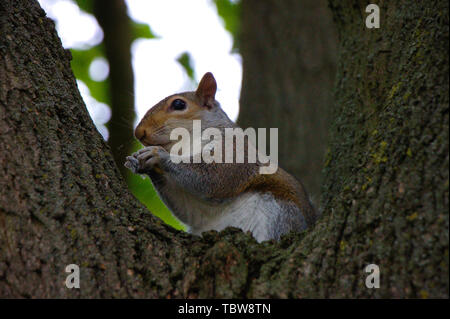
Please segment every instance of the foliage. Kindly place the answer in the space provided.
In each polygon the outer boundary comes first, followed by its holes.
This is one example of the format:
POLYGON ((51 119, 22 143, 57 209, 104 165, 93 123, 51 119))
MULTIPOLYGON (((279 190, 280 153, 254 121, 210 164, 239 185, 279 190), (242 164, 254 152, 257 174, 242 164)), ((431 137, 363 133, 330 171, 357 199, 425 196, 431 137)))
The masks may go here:
MULTIPOLYGON (((98 101, 110 105, 109 86, 109 78, 102 81, 96 81, 91 78, 89 74, 89 69, 92 62, 98 58, 106 58, 104 50, 103 43, 99 44, 85 49, 71 49, 72 56, 72 60, 71 64, 75 77, 85 83, 89 89, 91 96, 98 101)), ((173 216, 170 211, 159 198, 149 179, 132 174, 127 180, 128 186, 135 197, 141 201, 153 214, 160 218, 165 222, 177 229, 183 229, 183 227, 173 216)), ((131 20, 132 39, 135 40, 139 38, 152 39, 157 38, 148 24, 138 23, 131 20)), ((89 14, 93 14, 93 0, 75 0, 79 8, 89 14)), ((182 64, 190 77, 193 78, 193 73, 189 56, 187 53, 182 58, 182 64)), ((133 152, 143 147, 137 141, 134 141, 133 152)))
POLYGON ((108 79, 101 81, 96 81, 91 78, 89 74, 89 68, 92 62, 96 59, 100 57, 104 57, 102 45, 100 44, 84 50, 76 49, 71 49, 72 57, 73 57, 71 63, 72 69, 76 78, 82 81, 86 84, 89 89, 91 96, 98 101, 109 105, 110 103, 108 91, 109 87, 109 83, 108 79))
POLYGON ((218 14, 224 22, 224 26, 226 30, 230 32, 234 39, 233 46, 233 51, 238 51, 239 47, 240 47, 239 42, 239 35, 241 26, 240 21, 241 1, 223 0, 212 0, 216 6, 218 14))
MULTIPOLYGON (((91 96, 98 101, 110 105, 109 86, 109 78, 102 81, 96 81, 91 78, 89 74, 89 69, 92 62, 98 58, 106 58, 103 43, 84 49, 70 49, 73 57, 71 64, 75 77, 85 83, 89 89, 91 96)), ((132 174, 127 180, 128 185, 134 196, 138 199, 154 214, 170 225, 178 229, 183 229, 183 226, 176 220, 168 209, 159 198, 149 179, 132 174)), ((234 39, 233 50, 238 50, 238 36, 240 25, 239 17, 240 7, 240 1, 222 0, 212 0, 216 6, 218 14, 224 22, 225 29, 230 32, 234 39)), ((152 31, 148 24, 138 23, 131 20, 132 38, 134 40, 140 38, 150 39, 159 38, 152 31)), ((189 52, 183 52, 177 59, 191 81, 196 82, 192 58, 189 52)), ((75 0, 80 9, 89 14, 93 14, 93 0, 75 0)), ((136 140, 132 151, 136 151, 142 147, 136 140)))
MULTIPOLYGON (((184 226, 174 217, 170 211, 161 200, 158 195, 149 178, 140 175, 132 174, 127 180, 128 187, 136 198, 142 203, 156 216, 162 219, 166 223, 177 229, 183 230, 184 226)), ((141 148, 143 148, 141 144, 135 140, 133 147, 133 152, 135 152, 141 148)))
POLYGON ((183 52, 177 59, 177 60, 183 68, 188 76, 192 81, 195 81, 194 71, 192 65, 192 60, 190 54, 187 52, 183 52))
MULTIPOLYGON (((91 79, 89 75, 89 68, 93 60, 101 57, 106 59, 102 43, 85 49, 71 49, 73 58, 72 63, 72 68, 76 78, 84 82, 89 88, 91 96, 100 102, 109 104, 108 87, 108 79, 99 82, 91 79)), ((152 31, 149 25, 132 21, 131 20, 132 39, 135 40, 139 38, 153 39, 157 37, 152 31)), ((89 14, 93 14, 93 0, 76 0, 76 2, 80 8, 82 10, 89 14)))

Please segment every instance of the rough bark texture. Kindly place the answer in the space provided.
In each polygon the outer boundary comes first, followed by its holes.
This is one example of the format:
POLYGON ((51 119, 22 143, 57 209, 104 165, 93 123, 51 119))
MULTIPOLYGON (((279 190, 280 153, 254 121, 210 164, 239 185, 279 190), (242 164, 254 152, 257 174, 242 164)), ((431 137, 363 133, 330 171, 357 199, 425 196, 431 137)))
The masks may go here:
POLYGON ((280 243, 267 242, 259 245, 247 234, 232 228, 220 233, 210 232, 200 239, 172 229, 153 217, 128 192, 108 148, 91 121, 76 87, 69 63, 69 54, 63 50, 53 25, 34 0, 17 0, 0 2, 0 297, 363 297, 448 297, 448 47, 448 6, 442 1, 395 4, 391 1, 381 8, 385 15, 381 30, 366 30, 363 26, 363 7, 335 1, 332 7, 341 39, 341 53, 332 130, 333 138, 327 162, 323 197, 324 215, 315 228, 306 233, 287 236, 280 243), (364 266, 376 262, 381 268, 381 288, 366 289, 364 266), (65 266, 73 263, 81 266, 81 289, 65 288, 65 266))
POLYGON ((278 127, 279 153, 279 164, 303 183, 317 205, 319 201, 321 174, 327 141, 327 134, 329 123, 329 114, 333 103, 332 92, 335 75, 337 38, 336 31, 326 0, 312 0, 300 1, 296 0, 270 1, 246 0, 242 2, 241 52, 243 57, 243 84, 241 96, 241 106, 238 122, 242 127, 278 127))
POLYGON ((339 33, 340 51, 331 133, 332 139, 326 161, 322 196, 324 212, 331 218, 327 233, 328 249, 333 250, 333 270, 320 280, 334 282, 328 289, 330 295, 349 296, 349 289, 356 290, 357 273, 351 274, 350 269, 361 269, 364 263, 372 262, 380 266, 382 285, 376 295, 397 297, 408 296, 448 296, 449 283, 448 262, 448 219, 449 159, 448 138, 449 130, 448 113, 449 109, 448 54, 448 1, 379 1, 381 24, 380 29, 367 29, 364 24, 366 1, 351 1, 331 0, 330 4, 339 33))

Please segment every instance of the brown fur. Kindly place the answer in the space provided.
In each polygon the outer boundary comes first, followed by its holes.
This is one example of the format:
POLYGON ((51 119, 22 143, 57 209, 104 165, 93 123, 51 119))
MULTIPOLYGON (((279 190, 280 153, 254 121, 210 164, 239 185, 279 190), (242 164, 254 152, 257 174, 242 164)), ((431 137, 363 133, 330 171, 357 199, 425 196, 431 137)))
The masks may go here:
MULTIPOLYGON (((198 185, 195 189, 198 196, 208 201, 221 202, 235 198, 246 192, 271 193, 274 198, 281 201, 295 204, 302 212, 308 225, 313 224, 317 215, 302 184, 279 167, 275 174, 265 175, 259 173, 260 163, 247 163, 247 154, 245 154, 246 163, 185 163, 175 164, 182 170, 189 171, 197 176, 207 176, 207 181, 202 185, 198 185)), ((145 145, 160 145, 168 151, 177 141, 169 141, 170 130, 178 127, 184 127, 190 131, 192 127, 192 121, 196 119, 203 121, 208 113, 214 111, 215 107, 220 108, 214 98, 216 87, 215 81, 211 74, 205 74, 196 92, 186 92, 169 96, 150 109, 143 118, 136 129, 135 136, 145 145), (183 99, 187 104, 187 109, 182 111, 175 111, 171 109, 171 103, 176 99, 183 99)), ((227 118, 221 124, 221 128, 237 126, 227 118)))

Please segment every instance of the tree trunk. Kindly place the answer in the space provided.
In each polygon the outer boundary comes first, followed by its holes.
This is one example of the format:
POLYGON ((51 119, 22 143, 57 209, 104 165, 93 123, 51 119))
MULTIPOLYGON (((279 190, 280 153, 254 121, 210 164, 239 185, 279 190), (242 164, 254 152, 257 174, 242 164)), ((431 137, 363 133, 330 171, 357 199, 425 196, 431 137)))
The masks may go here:
POLYGON ((241 95, 241 106, 238 122, 242 127, 278 127, 279 153, 279 165, 292 174, 304 184, 316 204, 318 204, 320 192, 321 173, 327 140, 327 132, 329 124, 329 114, 333 103, 332 91, 335 75, 337 37, 330 13, 325 0, 311 0, 301 1, 295 0, 271 1, 243 0, 242 5, 241 51, 243 58, 243 83, 241 95))
POLYGON ((0 4, 0 297, 353 297, 448 297, 448 47, 448 8, 444 2, 387 3, 382 8, 382 27, 378 30, 366 30, 363 24, 362 7, 332 3, 341 41, 338 86, 332 131, 333 138, 326 164, 323 202, 325 208, 323 216, 314 229, 302 234, 291 234, 278 243, 257 244, 249 235, 230 228, 221 233, 209 232, 201 239, 172 229, 150 214, 131 196, 119 174, 108 147, 96 130, 79 95, 69 63, 69 54, 63 50, 51 20, 47 19, 37 2, 28 0, 6 1, 0 4), (381 272, 380 289, 366 289, 364 267, 371 263, 379 264, 381 272), (81 289, 67 289, 65 267, 69 264, 78 264, 81 270, 81 289))
POLYGON ((125 179, 129 178, 130 172, 124 167, 125 157, 132 152, 134 136, 134 120, 135 116, 134 103, 134 78, 131 60, 131 49, 132 37, 130 24, 130 20, 127 14, 127 8, 124 0, 95 0, 93 3, 93 12, 104 32, 104 42, 105 54, 108 60, 110 70, 109 83, 109 92, 111 99, 111 118, 107 125, 109 133, 108 143, 111 149, 114 158, 121 173, 125 179))
POLYGON ((449 283, 448 262, 448 190, 449 186, 448 111, 449 104, 448 87, 448 2, 443 0, 429 1, 380 1, 380 29, 368 29, 365 24, 367 3, 360 0, 358 6, 353 5, 354 1, 331 0, 330 4, 339 34, 339 59, 335 99, 332 117, 330 151, 327 155, 322 190, 322 207, 331 220, 327 228, 327 244, 322 246, 323 252, 333 251, 333 272, 329 272, 321 281, 333 281, 328 290, 331 295, 348 296, 350 287, 355 291, 359 273, 351 273, 351 269, 358 270, 368 263, 378 264, 381 272, 381 287, 376 295, 387 297, 401 297, 406 296, 423 297, 448 296, 449 283))

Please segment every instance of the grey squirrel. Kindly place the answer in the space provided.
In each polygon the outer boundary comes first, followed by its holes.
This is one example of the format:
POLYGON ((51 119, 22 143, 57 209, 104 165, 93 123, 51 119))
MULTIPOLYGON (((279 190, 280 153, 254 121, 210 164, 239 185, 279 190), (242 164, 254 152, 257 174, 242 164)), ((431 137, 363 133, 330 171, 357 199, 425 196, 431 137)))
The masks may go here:
POLYGON ((173 129, 181 127, 192 133, 193 120, 201 120, 202 128, 214 127, 224 131, 225 128, 237 128, 236 124, 230 120, 215 99, 217 84, 212 74, 208 72, 202 78, 196 91, 174 94, 164 99, 150 109, 144 116, 135 130, 135 136, 145 147, 127 158, 125 166, 135 173, 148 175, 161 198, 176 217, 187 226, 189 232, 198 235, 205 231, 212 230, 219 231, 229 226, 239 227, 244 231, 250 231, 258 242, 273 239, 279 240, 280 236, 291 231, 301 231, 312 225, 317 218, 317 214, 303 186, 296 179, 280 168, 273 174, 260 174, 260 163, 251 163, 247 161, 243 163, 193 163, 173 163, 169 153, 176 140, 170 140, 170 134, 173 129))

